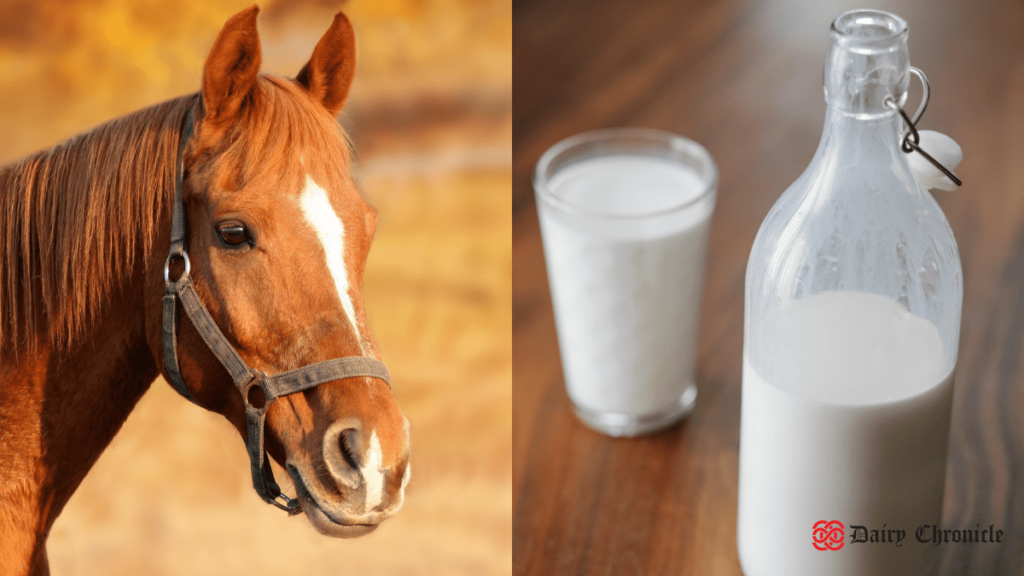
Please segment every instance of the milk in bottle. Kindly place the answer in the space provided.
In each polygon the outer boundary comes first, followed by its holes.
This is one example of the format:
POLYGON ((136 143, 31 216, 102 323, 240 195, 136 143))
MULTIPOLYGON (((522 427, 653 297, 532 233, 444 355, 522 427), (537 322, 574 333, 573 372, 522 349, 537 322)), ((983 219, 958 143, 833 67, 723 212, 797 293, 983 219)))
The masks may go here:
POLYGON ((937 548, 917 542, 912 535, 919 525, 940 523, 962 296, 960 259, 952 233, 934 198, 916 182, 900 145, 901 118, 894 106, 904 106, 910 79, 906 21, 881 11, 861 10, 843 14, 833 23, 825 70, 826 121, 819 147, 807 169, 782 196, 762 223, 747 264, 737 533, 740 561, 746 576, 927 575, 935 565, 937 548), (874 543, 854 542, 854 526, 904 538, 874 543))

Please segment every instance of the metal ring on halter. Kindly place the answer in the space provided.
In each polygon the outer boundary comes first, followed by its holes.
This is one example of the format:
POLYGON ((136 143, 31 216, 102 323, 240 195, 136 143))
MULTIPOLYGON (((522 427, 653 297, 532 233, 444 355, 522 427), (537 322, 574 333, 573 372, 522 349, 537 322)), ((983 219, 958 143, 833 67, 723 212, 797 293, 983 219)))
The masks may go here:
POLYGON ((190 264, 190 260, 186 252, 183 251, 169 254, 165 261, 164 272, 164 277, 165 283, 170 283, 170 267, 171 261, 174 257, 179 256, 184 260, 184 264, 185 266, 184 271, 181 276, 179 276, 178 280, 189 276, 191 268, 190 264))
POLYGON ((269 408, 274 399, 270 395, 265 383, 267 378, 267 374, 255 369, 251 369, 249 380, 240 386, 240 391, 242 395, 246 408, 252 408, 264 414, 269 408), (249 394, 253 387, 259 388, 263 395, 263 406, 258 406, 254 405, 249 398, 249 394))
POLYGON ((287 512, 291 515, 297 513, 299 506, 299 502, 298 498, 293 499, 280 492, 277 497, 273 498, 270 502, 273 505, 287 512), (284 504, 282 504, 277 501, 279 498, 284 500, 284 504))

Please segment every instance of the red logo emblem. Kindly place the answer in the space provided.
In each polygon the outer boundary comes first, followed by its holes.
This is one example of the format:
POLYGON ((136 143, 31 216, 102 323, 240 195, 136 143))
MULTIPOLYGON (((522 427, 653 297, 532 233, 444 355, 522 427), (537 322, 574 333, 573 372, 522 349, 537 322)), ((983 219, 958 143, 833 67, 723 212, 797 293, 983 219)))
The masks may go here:
POLYGON ((830 550, 835 551, 840 549, 844 546, 845 529, 843 524, 837 520, 829 521, 822 520, 815 523, 812 530, 813 545, 816 550, 830 550))

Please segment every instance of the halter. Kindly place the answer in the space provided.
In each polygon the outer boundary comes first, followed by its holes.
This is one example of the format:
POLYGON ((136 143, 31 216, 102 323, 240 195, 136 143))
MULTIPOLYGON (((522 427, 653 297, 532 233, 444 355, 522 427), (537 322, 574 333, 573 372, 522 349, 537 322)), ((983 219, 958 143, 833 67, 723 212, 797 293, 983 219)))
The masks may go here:
POLYGON ((179 369, 177 350, 177 301, 181 302, 183 308, 203 340, 230 375, 242 398, 245 408, 247 428, 246 442, 254 488, 263 500, 293 515, 300 511, 300 500, 285 497, 275 480, 264 447, 264 427, 266 414, 271 404, 278 398, 329 382, 354 377, 374 377, 390 384, 389 372, 381 361, 367 357, 343 357, 316 363, 271 376, 248 366, 223 334, 199 298, 190 277, 191 266, 185 245, 185 214, 182 196, 184 149, 194 130, 194 107, 184 121, 179 146, 172 221, 170 251, 164 266, 165 294, 163 300, 163 344, 165 364, 171 385, 189 401, 198 405, 185 385, 179 369), (175 280, 171 280, 171 261, 181 258, 185 271, 175 280))

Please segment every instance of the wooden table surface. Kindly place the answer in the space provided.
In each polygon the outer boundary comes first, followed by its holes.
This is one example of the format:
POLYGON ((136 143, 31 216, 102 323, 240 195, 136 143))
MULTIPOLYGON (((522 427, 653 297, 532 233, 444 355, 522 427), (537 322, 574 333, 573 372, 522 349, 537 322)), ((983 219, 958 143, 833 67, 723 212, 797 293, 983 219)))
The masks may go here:
MULTIPOLYGON (((513 573, 517 575, 668 574, 728 576, 741 574, 735 544, 744 275, 747 258, 758 226, 779 195, 808 166, 823 125, 822 72, 832 18, 856 5, 845 2, 654 0, 649 2, 525 0, 514 2, 513 283, 514 416, 513 459, 513 573), (575 420, 564 388, 531 181, 536 162, 545 149, 564 137, 590 129, 625 125, 657 128, 682 134, 704 144, 717 162, 721 174, 716 211, 712 221, 698 357, 699 398, 696 410, 685 422, 662 433, 638 439, 610 439, 591 431, 575 420)), ((940 575, 1024 575, 1024 360, 1024 304, 1019 297, 1024 274, 1024 5, 1018 0, 879 3, 872 6, 897 13, 909 21, 911 61, 931 79, 932 98, 920 126, 950 134, 964 147, 965 159, 957 171, 965 185, 956 192, 935 192, 958 240, 964 271, 965 294, 946 487, 944 525, 951 528, 994 524, 1008 535, 1001 545, 943 545, 940 575)))

